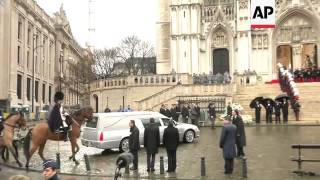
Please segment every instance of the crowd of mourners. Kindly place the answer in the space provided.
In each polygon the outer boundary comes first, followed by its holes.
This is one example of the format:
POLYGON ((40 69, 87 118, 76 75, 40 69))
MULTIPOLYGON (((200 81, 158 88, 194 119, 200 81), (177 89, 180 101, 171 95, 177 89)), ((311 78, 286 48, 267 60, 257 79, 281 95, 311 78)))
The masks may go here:
POLYGON ((231 77, 229 73, 227 71, 222 74, 222 73, 213 74, 212 70, 209 74, 204 74, 206 73, 200 74, 195 74, 195 73, 192 75, 193 79, 193 83, 196 84, 226 84, 231 82, 231 77))
POLYGON ((297 82, 320 82, 320 68, 314 67, 312 68, 307 68, 303 69, 301 68, 294 70, 293 75, 294 73, 294 81, 297 82))

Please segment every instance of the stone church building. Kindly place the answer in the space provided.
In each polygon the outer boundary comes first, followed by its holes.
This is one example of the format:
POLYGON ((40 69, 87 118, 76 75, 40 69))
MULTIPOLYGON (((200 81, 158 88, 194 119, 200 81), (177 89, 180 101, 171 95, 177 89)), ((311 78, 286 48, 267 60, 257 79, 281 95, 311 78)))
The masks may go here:
POLYGON ((319 49, 320 25, 320 0, 276 0, 276 25, 275 29, 251 29, 250 16, 250 0, 158 0, 157 44, 157 74, 169 74, 173 69, 178 73, 198 74, 214 72, 214 74, 228 71, 231 75, 235 72, 241 73, 248 69, 256 71, 263 81, 268 81, 276 78, 277 70, 275 65, 279 62, 293 69, 300 68, 304 68, 309 64, 305 61, 309 58, 314 66, 319 66, 319 60, 318 53, 319 49))

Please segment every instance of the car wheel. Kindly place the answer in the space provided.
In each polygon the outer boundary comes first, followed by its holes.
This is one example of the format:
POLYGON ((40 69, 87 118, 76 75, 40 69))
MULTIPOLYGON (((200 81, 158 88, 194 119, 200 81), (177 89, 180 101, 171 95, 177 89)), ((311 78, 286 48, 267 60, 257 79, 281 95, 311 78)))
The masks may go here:
POLYGON ((187 130, 184 135, 184 139, 186 143, 192 143, 194 140, 195 135, 194 131, 190 130, 187 130))
POLYGON ((125 138, 121 140, 120 144, 119 149, 121 152, 125 152, 129 151, 129 138, 125 138))

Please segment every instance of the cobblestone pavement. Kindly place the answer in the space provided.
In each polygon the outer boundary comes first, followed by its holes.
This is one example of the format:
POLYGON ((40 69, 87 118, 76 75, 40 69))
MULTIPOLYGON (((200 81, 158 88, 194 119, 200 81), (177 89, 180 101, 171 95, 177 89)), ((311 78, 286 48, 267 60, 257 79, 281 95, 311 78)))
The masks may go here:
MULTIPOLYGON (((318 126, 265 126, 261 127, 246 127, 247 145, 245 149, 248 165, 248 175, 249 179, 258 180, 273 180, 318 179, 320 177, 299 177, 291 172, 297 169, 297 163, 291 162, 290 158, 297 155, 297 151, 290 148, 290 145, 298 143, 305 144, 315 144, 319 143, 320 132, 318 126)), ((223 167, 224 163, 221 151, 218 145, 221 128, 213 129, 206 127, 200 129, 201 133, 200 138, 193 143, 189 144, 181 144, 178 149, 177 155, 178 161, 177 173, 166 174, 160 177, 159 166, 159 157, 164 155, 165 167, 167 163, 165 150, 162 146, 156 158, 156 172, 151 174, 146 173, 146 154, 143 148, 139 151, 139 171, 135 173, 130 172, 130 177, 138 176, 142 177, 157 178, 161 177, 165 178, 196 179, 200 179, 200 157, 206 157, 206 165, 207 179, 241 179, 241 159, 235 159, 235 169, 234 174, 227 176, 223 174, 223 167)), ((92 173, 100 175, 107 175, 111 176, 107 178, 97 177, 91 177, 90 179, 111 179, 115 169, 115 161, 120 152, 116 151, 105 151, 81 146, 80 152, 76 156, 80 161, 80 165, 75 166, 73 162, 68 160, 68 157, 71 153, 69 143, 64 142, 60 142, 61 164, 61 172, 81 174, 85 174, 85 165, 83 155, 88 154, 91 165, 92 173)), ((55 158, 55 154, 58 150, 58 143, 50 141, 46 144, 45 153, 45 157, 50 158, 55 158)), ((0 177, 5 179, 14 174, 27 174, 25 171, 21 171, 4 168, 0 173, 0 177)), ((320 164, 312 163, 303 164, 303 169, 310 171, 319 172, 320 164)), ((31 164, 32 168, 41 169, 41 162, 37 153, 32 157, 31 164)), ((302 154, 307 158, 315 158, 319 156, 320 150, 307 150, 302 154)), ((26 175, 38 180, 41 176, 40 173, 33 172, 26 175)), ((22 151, 20 160, 24 161, 22 151)), ((11 164, 16 166, 11 157, 11 164)), ((88 178, 75 177, 78 179, 88 179, 88 178)), ((136 179, 144 179, 142 178, 133 178, 136 179)))

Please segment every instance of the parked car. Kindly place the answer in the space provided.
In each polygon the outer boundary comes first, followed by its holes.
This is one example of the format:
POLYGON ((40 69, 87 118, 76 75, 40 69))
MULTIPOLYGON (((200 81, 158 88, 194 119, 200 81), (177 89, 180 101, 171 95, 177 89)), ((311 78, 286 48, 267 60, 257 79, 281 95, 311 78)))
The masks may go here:
MULTIPOLYGON (((163 133, 168 124, 171 119, 157 112, 113 112, 111 113, 94 113, 92 121, 86 123, 85 127, 83 129, 83 133, 81 139, 82 145, 89 147, 93 147, 103 149, 111 149, 118 148, 122 151, 127 151, 129 146, 129 137, 130 133, 129 124, 130 120, 135 120, 135 123, 140 132, 140 144, 143 145, 144 138, 144 130, 149 124, 150 119, 152 116, 155 120, 155 123, 159 126, 160 134, 160 140, 162 144, 163 133)), ((200 132, 197 126, 190 124, 180 123, 173 121, 175 126, 179 131, 180 141, 183 142, 190 143, 194 141, 194 139, 200 136, 200 132)))

